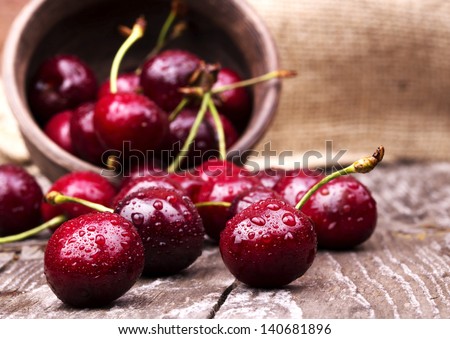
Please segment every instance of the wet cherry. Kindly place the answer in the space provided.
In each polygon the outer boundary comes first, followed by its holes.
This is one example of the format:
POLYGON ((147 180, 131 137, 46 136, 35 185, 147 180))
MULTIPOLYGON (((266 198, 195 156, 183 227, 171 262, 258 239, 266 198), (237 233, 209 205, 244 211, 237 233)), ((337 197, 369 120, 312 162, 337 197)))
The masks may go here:
POLYGON ((283 199, 293 206, 295 206, 309 189, 319 181, 325 177, 318 171, 313 171, 305 169, 289 173, 277 181, 273 188, 283 199))
POLYGON ((61 225, 50 238, 46 247, 44 259, 44 271, 48 284, 57 297, 65 303, 77 307, 100 307, 108 304, 125 294, 135 283, 140 276, 144 266, 144 248, 140 237, 135 228, 130 222, 116 214, 106 212, 102 213, 93 212, 70 220, 61 225))
POLYGON ((377 213, 376 202, 371 195, 369 190, 361 183, 352 176, 338 178, 322 187, 317 193, 313 195, 307 203, 303 206, 302 211, 310 217, 314 222, 318 240, 318 244, 320 248, 333 249, 349 249, 358 245, 369 239, 375 229, 377 221, 377 213))
POLYGON ((163 164, 158 158, 152 157, 149 159, 142 159, 144 160, 135 165, 132 165, 130 169, 124 173, 121 183, 121 187, 123 187, 133 180, 149 176, 159 177, 163 177, 167 175, 167 172, 163 168, 163 164))
POLYGON ((101 142, 106 148, 120 151, 124 150, 124 143, 128 142, 131 149, 143 152, 158 149, 167 134, 169 127, 167 116, 155 103, 142 95, 134 93, 115 93, 100 98, 95 107, 94 120, 94 125, 97 135, 101 142))
POLYGON ((266 168, 261 170, 254 172, 254 174, 260 181, 263 186, 270 189, 273 189, 280 179, 284 177, 287 171, 281 168, 266 168))
POLYGON ((163 177, 147 175, 147 176, 131 180, 125 185, 121 189, 114 199, 113 205, 115 205, 126 197, 135 192, 152 187, 160 187, 177 191, 181 194, 185 193, 178 182, 174 181, 170 177, 166 176, 163 177))
POLYGON ((183 171, 181 172, 175 172, 168 175, 168 178, 178 183, 182 189, 193 201, 197 201, 197 195, 204 183, 205 182, 193 173, 189 171, 183 171))
MULTIPOLYGON (((320 190, 327 189, 326 185, 331 181, 341 176, 356 173, 366 173, 370 171, 383 159, 384 149, 381 145, 372 156, 363 158, 346 167, 323 178, 306 192, 295 207, 277 199, 269 199, 254 203, 228 221, 220 237, 220 251, 225 264, 233 275, 239 280, 251 286, 260 287, 279 287, 290 283, 305 273, 312 263, 316 253, 317 237, 313 221, 304 213, 300 211, 314 194, 320 194, 320 190)), ((337 191, 346 192, 342 195, 336 194, 333 199, 337 211, 331 210, 332 216, 344 215, 348 218, 351 208, 334 199, 348 199, 348 194, 355 194, 350 200, 356 203, 356 193, 338 187, 337 191)), ((356 213, 351 216, 369 217, 373 209, 363 209, 369 206, 366 199, 360 215, 356 213)), ((343 240, 344 234, 338 232, 336 237, 331 240, 338 244, 343 240)), ((322 212, 321 208, 330 209, 328 205, 319 205, 318 210, 310 212, 322 212)), ((354 221, 350 220, 352 227, 341 229, 353 232, 354 221)), ((325 224, 327 228, 333 221, 330 217, 325 224)), ((350 180, 355 189, 359 190, 360 186, 350 180)), ((328 214, 316 213, 321 217, 329 217, 328 214)), ((331 193, 324 191, 322 195, 327 196, 331 193)), ((367 194, 360 193, 362 197, 368 198, 367 194)), ((368 218, 368 223, 373 222, 368 218)))
POLYGON ((269 199, 274 199, 283 200, 280 195, 271 189, 263 186, 256 186, 244 191, 239 194, 232 200, 231 205, 229 209, 229 217, 230 219, 235 215, 239 213, 254 203, 264 200, 269 199))
POLYGON ((33 112, 40 121, 45 122, 52 116, 57 113, 65 110, 72 109, 85 102, 95 100, 97 93, 97 81, 93 72, 85 62, 73 55, 64 54, 52 57, 44 61, 38 69, 31 83, 29 94, 30 105, 33 112))
POLYGON ((41 218, 40 207, 43 195, 40 187, 34 178, 24 169, 16 165, 8 164, 0 165, 0 236, 5 236, 22 232, 27 230, 39 224, 41 218))
POLYGON ((225 228, 226 223, 229 218, 229 204, 225 206, 223 205, 209 204, 212 202, 231 203, 236 196, 242 192, 254 186, 258 185, 258 179, 251 177, 240 177, 223 175, 207 182, 203 185, 198 193, 196 203, 205 228, 205 233, 213 240, 218 241, 220 236, 221 231, 225 228), (198 205, 204 202, 204 206, 198 205))
POLYGON ((115 212, 133 223, 142 239, 145 250, 145 262, 144 275, 151 276, 158 276, 174 274, 190 266, 202 253, 204 231, 201 218, 191 200, 186 196, 182 196, 176 191, 163 188, 148 188, 131 194, 117 204, 115 208, 115 212))
POLYGON ((220 238, 220 251, 225 264, 232 274, 236 276, 239 280, 251 286, 268 288, 286 285, 304 274, 312 264, 316 254, 317 242, 313 224, 307 216, 293 207, 278 199, 268 199, 253 204, 229 221, 220 238))
MULTIPOLYGON (((115 188, 105 178, 98 174, 91 172, 72 172, 61 177, 53 183, 48 192, 55 191, 70 196, 88 200, 92 202, 104 205, 110 207, 115 195, 115 188)), ((55 216, 63 214, 71 218, 73 218, 93 211, 92 209, 75 203, 67 203, 59 205, 52 205, 46 202, 43 202, 41 208, 44 220, 49 220, 55 216)))

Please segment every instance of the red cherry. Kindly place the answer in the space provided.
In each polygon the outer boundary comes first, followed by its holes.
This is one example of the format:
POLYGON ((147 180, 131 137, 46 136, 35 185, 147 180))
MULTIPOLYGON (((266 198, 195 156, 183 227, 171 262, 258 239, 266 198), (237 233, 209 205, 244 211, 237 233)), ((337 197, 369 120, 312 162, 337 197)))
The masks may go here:
POLYGON ((190 200, 197 201, 197 195, 204 183, 205 182, 193 173, 189 171, 184 171, 182 172, 177 172, 169 174, 168 178, 178 183, 183 191, 192 199, 190 200))
MULTIPOLYGON (((105 178, 98 174, 90 172, 73 172, 63 176, 54 182, 48 191, 48 192, 55 191, 65 195, 83 199, 110 207, 115 195, 115 189, 105 178)), ((52 205, 43 201, 41 209, 44 220, 49 220, 57 215, 66 214, 70 219, 93 211, 92 209, 75 203, 66 203, 59 205, 52 205)))
POLYGON ((77 307, 97 307, 106 305, 120 297, 130 289, 141 275, 144 265, 144 249, 141 239, 133 225, 128 221, 116 214, 110 213, 91 213, 70 220, 61 225, 50 238, 46 247, 44 261, 44 271, 48 284, 57 297, 65 303, 77 307))
POLYGON ((298 202, 305 194, 311 187, 325 177, 318 171, 313 171, 304 169, 297 171, 288 173, 282 178, 277 182, 273 188, 277 193, 279 193, 284 200, 293 206, 295 206, 298 202))
POLYGON ((134 166, 125 173, 122 179, 121 183, 121 187, 123 187, 129 183, 129 182, 139 178, 148 177, 146 176, 162 177, 167 175, 167 172, 163 168, 162 162, 158 159, 154 157, 150 159, 143 159, 147 161, 141 162, 134 166))
MULTIPOLYGON (((122 73, 117 78, 117 93, 138 93, 140 88, 140 80, 139 76, 135 73, 122 73)), ((98 96, 100 98, 107 95, 111 93, 110 90, 110 79, 109 79, 102 83, 99 89, 98 96)))
POLYGON ((377 221, 377 213, 376 202, 371 195, 369 190, 361 183, 353 177, 348 176, 338 178, 323 186, 318 192, 313 195, 303 207, 302 211, 312 219, 315 224, 319 247, 330 249, 348 249, 356 246, 364 242, 371 236, 375 229, 377 221))
POLYGON ((183 94, 179 92, 179 88, 187 86, 192 75, 196 71, 200 64, 200 59, 195 55, 189 52, 182 50, 167 50, 151 58, 143 64, 140 80, 143 92, 147 96, 165 111, 170 112, 176 107, 183 98, 183 94))
POLYGON ((154 102, 141 95, 133 93, 116 93, 100 98, 95 107, 94 120, 94 126, 98 136, 103 145, 108 148, 114 150, 124 150, 124 143, 129 141, 131 149, 143 152, 158 149, 166 135, 169 127, 167 116, 154 102))
POLYGON ((251 286, 268 288, 279 287, 290 283, 304 274, 311 265, 316 255, 317 240, 312 222, 306 215, 282 201, 275 199, 268 199, 256 203, 239 213, 228 222, 220 238, 220 250, 224 263, 233 275, 239 280, 251 286))
POLYGON ((97 93, 97 82, 94 73, 84 61, 73 55, 58 55, 45 60, 38 69, 32 81, 29 93, 29 99, 32 111, 40 120, 45 122, 53 115, 64 110, 73 109, 85 102, 95 100, 97 93))
MULTIPOLYGON (((231 177, 223 174, 221 177, 216 178, 205 183, 200 190, 197 197, 197 203, 220 202, 232 202, 235 197, 242 192, 254 186, 258 185, 258 180, 252 177, 231 177)), ((202 218, 205 229, 205 233, 212 239, 218 241, 220 236, 220 232, 224 229, 225 225, 229 218, 229 207, 214 205, 205 206, 197 207, 202 218)))
POLYGON ((191 200, 186 196, 182 196, 176 191, 163 188, 149 188, 131 194, 117 204, 114 211, 132 222, 137 229, 143 241, 145 252, 145 263, 144 274, 148 276, 157 276, 174 274, 190 266, 201 254, 203 245, 204 231, 201 218, 191 200))
POLYGON ((71 133, 71 121, 73 113, 72 111, 64 111, 54 115, 48 122, 44 127, 44 131, 48 137, 64 150, 72 154, 75 154, 71 133))
MULTIPOLYGON (((234 124, 240 128, 247 122, 251 112, 251 103, 249 94, 246 87, 237 88, 222 92, 213 96, 217 100, 217 107, 221 113, 231 120, 234 124)), ((236 72, 229 68, 223 67, 218 73, 217 79, 212 88, 213 90, 219 87, 239 82, 242 80, 236 72)))
POLYGON ((248 207, 254 203, 264 200, 269 199, 274 199, 283 200, 280 195, 271 189, 267 188, 263 186, 256 186, 242 192, 236 196, 233 200, 229 209, 229 217, 230 219, 237 214, 241 212, 248 207))
POLYGON ((102 159, 103 153, 107 150, 101 145, 94 128, 94 111, 95 103, 86 103, 74 110, 72 116, 70 123, 71 138, 75 152, 79 157, 93 164, 98 165, 102 165, 102 159))
POLYGON ((184 194, 184 191, 179 184, 175 181, 168 177, 153 176, 147 175, 147 176, 135 179, 130 181, 125 185, 121 189, 114 199, 113 205, 117 205, 117 203, 124 199, 128 196, 135 192, 145 189, 153 187, 159 187, 178 191, 182 194, 184 194))
POLYGON ((247 176, 252 177, 251 173, 250 173, 244 168, 230 161, 221 159, 214 158, 206 161, 194 168, 191 172, 205 182, 213 181, 224 176, 233 177, 247 176))
POLYGON ((43 196, 41 188, 33 177, 21 167, 10 164, 0 165, 0 236, 6 236, 23 232, 39 224, 41 216, 40 211, 40 205, 43 196))
POLYGON ((287 171, 281 168, 267 168, 256 172, 255 174, 256 176, 260 181, 263 186, 270 189, 274 189, 275 185, 285 176, 286 172, 287 171))

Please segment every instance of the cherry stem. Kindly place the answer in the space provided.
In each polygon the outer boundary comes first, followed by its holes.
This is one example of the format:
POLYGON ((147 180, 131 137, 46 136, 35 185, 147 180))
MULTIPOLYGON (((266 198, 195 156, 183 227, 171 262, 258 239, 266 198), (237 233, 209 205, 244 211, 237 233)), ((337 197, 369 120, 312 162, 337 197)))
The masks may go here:
POLYGON ((234 89, 242 87, 246 87, 270 80, 276 78, 289 78, 297 76, 297 71, 288 70, 276 70, 257 77, 241 81, 226 85, 221 86, 216 88, 212 90, 212 94, 215 94, 234 89))
POLYGON ((195 203, 195 205, 197 208, 202 207, 214 206, 230 208, 231 204, 230 202, 218 201, 209 201, 207 202, 201 202, 195 203))
POLYGON ((113 214, 114 210, 103 205, 96 203, 91 202, 84 199, 68 196, 67 196, 55 191, 50 191, 45 197, 47 202, 53 205, 57 205, 65 203, 76 203, 87 207, 100 212, 109 212, 113 214))
POLYGON ((181 162, 187 155, 190 147, 196 136, 199 128, 203 120, 206 113, 209 100, 211 100, 211 93, 209 92, 204 95, 201 105, 195 120, 193 124, 186 140, 180 152, 174 160, 170 165, 167 170, 168 173, 174 173, 178 169, 181 162))
POLYGON ((223 125, 216 107, 212 99, 210 98, 208 105, 210 112, 215 124, 219 146, 219 156, 220 160, 224 160, 226 157, 226 145, 224 132, 223 125))
POLYGON ((59 226, 60 225, 64 222, 68 220, 68 218, 67 217, 63 215, 59 215, 36 227, 21 233, 9 236, 3 237, 0 238, 0 244, 14 242, 26 239, 41 232, 43 230, 59 226))
POLYGON ((177 11, 176 6, 172 6, 172 8, 162 27, 160 32, 155 46, 151 53, 154 54, 158 53, 164 46, 166 42, 167 36, 170 29, 177 16, 177 11))
POLYGON ((110 92, 114 94, 117 93, 117 79, 119 71, 119 67, 122 60, 124 56, 130 47, 139 39, 143 37, 146 25, 146 21, 143 17, 139 17, 134 24, 130 34, 122 45, 119 49, 114 58, 111 69, 110 76, 110 92))
POLYGON ((372 156, 365 157, 356 161, 351 165, 343 169, 337 171, 327 176, 312 187, 308 191, 302 198, 295 207, 296 209, 300 210, 314 193, 327 183, 341 176, 356 173, 367 173, 374 169, 377 164, 383 160, 385 150, 383 146, 379 146, 372 156))
POLYGON ((176 119, 176 118, 186 105, 189 103, 190 99, 186 97, 184 97, 177 106, 171 113, 168 118, 169 122, 171 122, 176 119))

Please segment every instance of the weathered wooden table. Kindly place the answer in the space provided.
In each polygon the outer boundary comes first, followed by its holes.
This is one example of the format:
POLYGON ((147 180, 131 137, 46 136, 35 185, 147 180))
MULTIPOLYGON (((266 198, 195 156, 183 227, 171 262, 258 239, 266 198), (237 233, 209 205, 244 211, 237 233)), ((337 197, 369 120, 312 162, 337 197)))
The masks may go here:
POLYGON ((206 244, 203 255, 188 269, 182 273, 168 278, 150 279, 141 278, 133 288, 109 307, 100 309, 73 309, 62 304, 47 286, 43 272, 43 256, 47 235, 43 235, 38 239, 0 246, 0 318, 246 318, 449 318, 450 312, 450 163, 404 163, 382 166, 368 175, 359 177, 373 192, 378 204, 379 222, 374 236, 357 250, 346 252, 320 251, 310 270, 304 276, 285 288, 270 290, 263 290, 250 288, 236 281, 223 265, 218 248, 210 242, 206 244))

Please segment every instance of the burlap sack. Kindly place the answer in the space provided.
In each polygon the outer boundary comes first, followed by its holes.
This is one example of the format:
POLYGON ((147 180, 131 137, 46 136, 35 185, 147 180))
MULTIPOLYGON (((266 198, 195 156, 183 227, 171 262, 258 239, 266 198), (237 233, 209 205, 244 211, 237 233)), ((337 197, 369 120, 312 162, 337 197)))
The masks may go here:
POLYGON ((258 147, 271 140, 273 150, 293 150, 302 153, 308 150, 324 150, 326 140, 332 140, 334 150, 348 149, 347 158, 370 152, 377 144, 383 144, 387 150, 386 162, 401 158, 428 160, 450 160, 450 1, 442 0, 247 0, 264 18, 278 45, 282 68, 299 70, 299 75, 296 79, 284 81, 283 93, 279 110, 272 127, 258 147))
MULTIPOLYGON (((450 2, 443 0, 247 0, 267 23, 277 43, 282 67, 297 70, 300 75, 295 79, 285 80, 279 111, 271 127, 256 149, 261 150, 266 142, 271 141, 271 148, 279 152, 290 150, 297 152, 297 159, 308 150, 324 151, 326 140, 332 140, 334 153, 342 149, 349 150, 344 157, 348 159, 370 152, 379 144, 383 144, 387 150, 386 162, 402 158, 425 160, 450 160, 450 2)), ((2 124, 0 148, 11 157, 23 157, 23 149, 17 146, 11 147, 7 132, 17 138, 9 118, 4 118, 6 108, 2 105, 0 118, 8 124, 2 124)))

